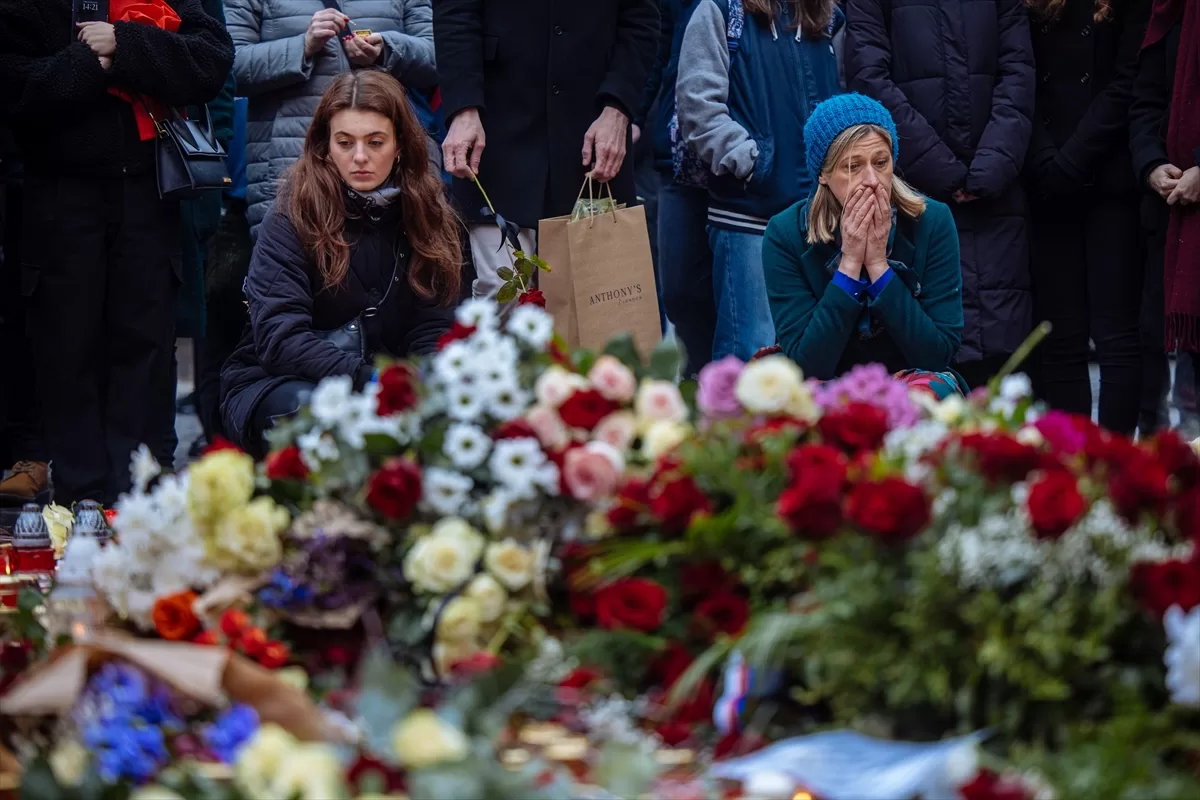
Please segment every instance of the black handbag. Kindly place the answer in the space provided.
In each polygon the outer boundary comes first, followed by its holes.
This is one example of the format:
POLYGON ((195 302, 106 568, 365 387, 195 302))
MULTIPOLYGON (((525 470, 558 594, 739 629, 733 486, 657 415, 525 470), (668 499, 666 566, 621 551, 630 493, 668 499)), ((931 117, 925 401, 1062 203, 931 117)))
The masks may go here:
POLYGON ((150 110, 148 104, 142 103, 154 123, 157 134, 156 147, 156 170, 159 195, 164 200, 192 199, 208 191, 231 188, 232 180, 225 161, 226 153, 213 134, 211 116, 207 106, 203 106, 204 123, 182 117, 176 109, 170 109, 170 118, 158 120, 150 110))
POLYGON ((400 254, 396 253, 393 271, 383 297, 377 302, 363 311, 340 328, 327 331, 314 331, 315 335, 323 341, 327 342, 343 352, 357 356, 365 363, 370 363, 374 354, 368 345, 364 321, 375 316, 386 303, 398 279, 400 260, 400 254))

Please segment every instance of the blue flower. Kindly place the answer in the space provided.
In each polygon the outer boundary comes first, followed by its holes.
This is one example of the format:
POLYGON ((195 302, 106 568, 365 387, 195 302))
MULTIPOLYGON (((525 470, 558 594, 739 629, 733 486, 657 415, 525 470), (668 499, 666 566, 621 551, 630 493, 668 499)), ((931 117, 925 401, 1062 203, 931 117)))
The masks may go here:
POLYGON ((257 713, 251 706, 236 704, 223 713, 210 725, 203 730, 202 737, 209 749, 224 763, 232 764, 243 745, 252 737, 259 727, 259 718, 257 713))

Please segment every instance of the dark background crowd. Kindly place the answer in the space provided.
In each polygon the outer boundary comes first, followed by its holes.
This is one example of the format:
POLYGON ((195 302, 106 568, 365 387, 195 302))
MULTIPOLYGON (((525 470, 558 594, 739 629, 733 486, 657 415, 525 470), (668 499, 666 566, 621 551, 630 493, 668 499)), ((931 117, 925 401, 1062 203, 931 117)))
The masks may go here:
POLYGON ((0 178, 3 182, 3 243, 0 294, 0 463, 13 465, 0 484, 0 505, 47 499, 52 477, 60 503, 89 498, 111 503, 128 487, 129 454, 144 441, 164 464, 175 460, 177 403, 194 409, 203 430, 193 449, 223 437, 221 371, 248 326, 243 290, 256 239, 288 169, 300 156, 319 99, 341 74, 380 69, 398 80, 426 134, 426 157, 463 218, 475 296, 494 294, 504 243, 472 176, 476 176, 522 248, 534 250, 538 220, 570 213, 586 173, 609 184, 618 202, 645 204, 664 322, 686 348, 689 374, 726 355, 746 359, 776 340, 762 270, 763 235, 771 218, 812 194, 818 177, 805 162, 805 125, 818 102, 849 90, 883 103, 899 135, 897 174, 926 196, 951 207, 961 252, 962 339, 952 367, 974 388, 995 374, 1041 319, 1054 327, 1026 366, 1043 401, 1064 411, 1093 414, 1093 372, 1099 372, 1098 419, 1110 430, 1147 435, 1170 423, 1168 396, 1174 374, 1176 421, 1197 434, 1193 357, 1200 341, 1200 0, 460 0, 0 0, 0 178), (229 186, 183 202, 162 199, 156 186, 153 110, 178 109, 209 122, 228 155, 229 186), (194 390, 177 399, 179 339, 190 339, 194 390))

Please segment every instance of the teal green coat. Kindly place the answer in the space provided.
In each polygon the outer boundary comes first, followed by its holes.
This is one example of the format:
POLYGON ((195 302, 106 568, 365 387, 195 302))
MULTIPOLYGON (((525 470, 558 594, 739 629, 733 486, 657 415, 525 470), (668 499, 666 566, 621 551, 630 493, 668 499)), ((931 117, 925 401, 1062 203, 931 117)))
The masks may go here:
POLYGON ((898 214, 889 259, 896 273, 877 298, 857 300, 831 281, 839 249, 835 244, 807 244, 807 199, 772 217, 764 236, 763 261, 767 291, 779 345, 785 354, 799 365, 807 377, 825 380, 834 378, 858 364, 882 363, 892 372, 913 368, 934 371, 946 370, 959 347, 963 328, 962 285, 958 235, 949 207, 930 199, 922 216, 917 221, 898 214), (876 335, 864 339, 860 323, 868 313, 876 319, 876 335))

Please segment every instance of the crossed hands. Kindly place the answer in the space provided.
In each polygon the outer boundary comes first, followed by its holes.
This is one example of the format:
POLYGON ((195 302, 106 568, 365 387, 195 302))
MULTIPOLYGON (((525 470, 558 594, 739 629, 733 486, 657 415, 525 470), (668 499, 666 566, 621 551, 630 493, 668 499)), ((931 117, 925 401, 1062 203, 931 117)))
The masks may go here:
POLYGON ((1148 179, 1149 186, 1171 206, 1178 205, 1185 206, 1200 202, 1200 166, 1194 166, 1185 171, 1171 164, 1163 164, 1153 170, 1148 179))
POLYGON ((891 227, 891 207, 889 195, 881 184, 871 187, 860 185, 852 191, 843 208, 841 217, 842 257, 838 269, 857 281, 861 278, 861 269, 866 269, 870 281, 876 281, 888 268, 886 249, 891 227))
POLYGON ((103 69, 107 70, 111 68, 116 47, 115 28, 111 23, 96 21, 77 23, 77 39, 88 46, 98 58, 103 69))

